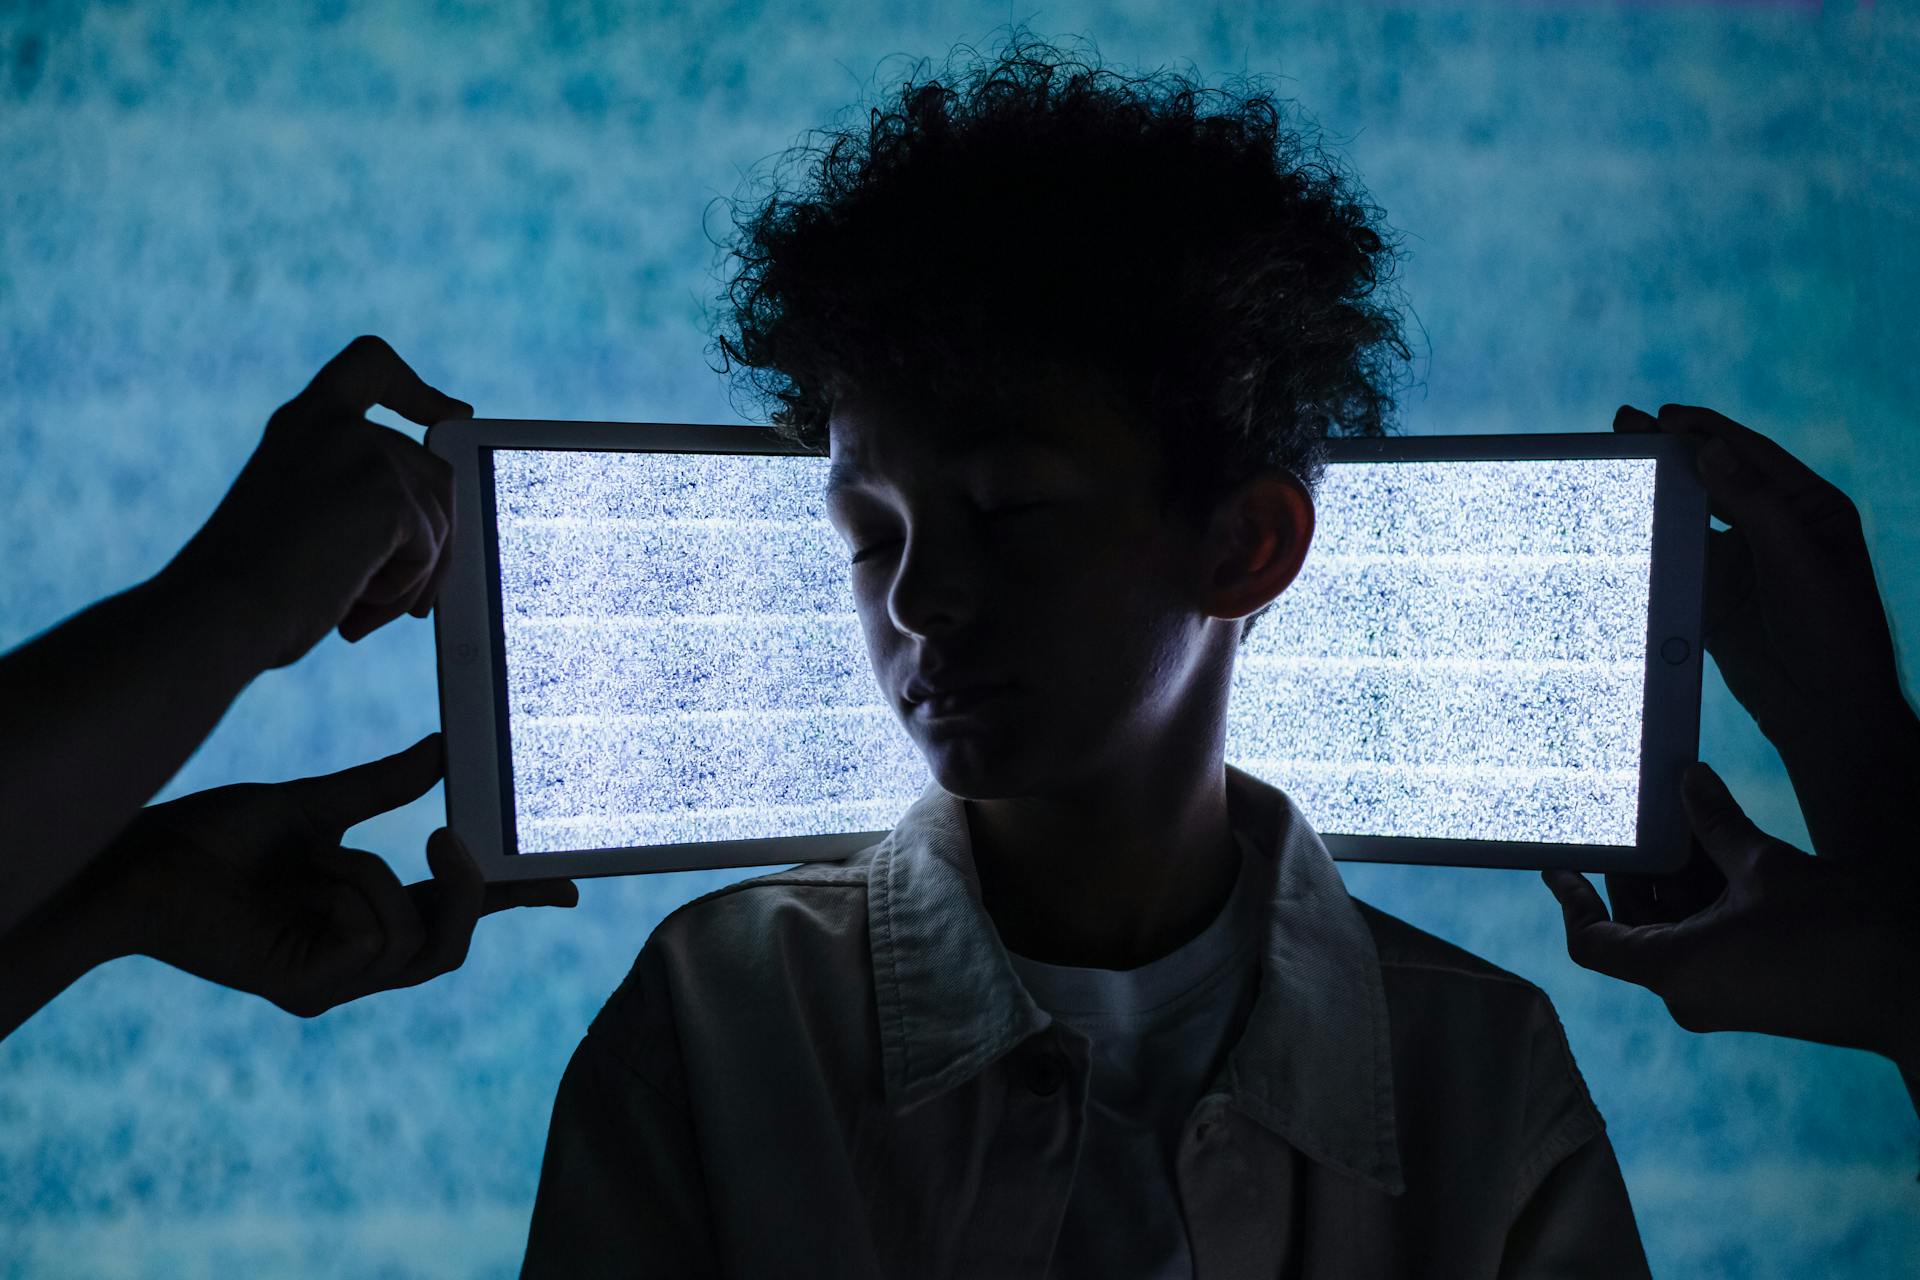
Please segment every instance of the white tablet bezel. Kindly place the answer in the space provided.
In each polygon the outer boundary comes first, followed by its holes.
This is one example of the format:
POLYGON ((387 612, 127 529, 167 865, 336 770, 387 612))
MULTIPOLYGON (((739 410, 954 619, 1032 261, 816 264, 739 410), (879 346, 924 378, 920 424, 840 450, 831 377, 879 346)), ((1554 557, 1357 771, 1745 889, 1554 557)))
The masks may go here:
MULTIPOLYGON (((442 421, 428 432, 427 446, 454 468, 454 550, 434 615, 445 756, 447 815, 490 881, 613 875, 675 870, 781 865, 843 858, 885 837, 882 831, 522 855, 512 852, 501 637, 494 623, 498 587, 483 527, 492 478, 480 461, 492 447, 800 455, 806 452, 763 427, 482 419, 442 421)), ((1705 494, 1692 465, 1693 444, 1681 437, 1648 433, 1565 433, 1536 435, 1404 436, 1327 442, 1328 461, 1441 461, 1645 457, 1657 461, 1637 846, 1633 848, 1495 841, 1321 834, 1331 854, 1343 860, 1644 873, 1671 870, 1686 862, 1690 845, 1678 780, 1697 750, 1702 654, 1699 639, 1708 518, 1705 494)))

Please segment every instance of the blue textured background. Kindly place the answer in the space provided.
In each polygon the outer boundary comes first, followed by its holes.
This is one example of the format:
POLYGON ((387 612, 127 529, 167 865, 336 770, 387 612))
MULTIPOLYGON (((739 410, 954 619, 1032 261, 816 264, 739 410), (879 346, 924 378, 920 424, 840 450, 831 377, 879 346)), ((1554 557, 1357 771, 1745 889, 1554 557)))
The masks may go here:
MULTIPOLYGON (((1605 429, 1616 403, 1707 402, 1772 432, 1857 497, 1911 670, 1920 626, 1918 364, 1910 351, 1920 279, 1920 31, 1913 5, 1379 7, 1130 2, 1024 9, 947 0, 700 4, 28 4, 5 0, 0 28, 0 646, 158 568, 212 507, 275 407, 356 332, 381 332, 426 376, 493 416, 733 420, 722 386, 702 363, 711 260, 702 214, 754 163, 857 96, 887 54, 935 54, 1017 17, 1042 34, 1087 32, 1113 61, 1278 73, 1337 138, 1414 253, 1405 280, 1431 354, 1405 415, 1412 431, 1605 429)), ((574 1042, 661 913, 724 876, 690 875, 587 884, 579 910, 489 919, 459 974, 303 1021, 144 961, 102 969, 0 1046, 0 1273, 40 1276, 509 1275, 520 1251, 551 1094, 574 1042)), ((1657 1273, 1682 1277, 1884 1276, 1910 1270, 1920 1249, 1915 1122, 1889 1065, 1859 1054, 1673 1028, 1653 997, 1570 968, 1550 898, 1531 874, 1350 867, 1363 896, 1542 982, 1555 1000, 1618 1146, 1657 1273)), ((435 723, 430 628, 409 622, 350 649, 336 641, 252 688, 169 791, 331 769, 401 747, 435 723)), ((1764 826, 1803 837, 1776 760, 1710 676, 1702 746, 1764 826)), ((438 804, 430 798, 361 832, 411 877, 438 804)))

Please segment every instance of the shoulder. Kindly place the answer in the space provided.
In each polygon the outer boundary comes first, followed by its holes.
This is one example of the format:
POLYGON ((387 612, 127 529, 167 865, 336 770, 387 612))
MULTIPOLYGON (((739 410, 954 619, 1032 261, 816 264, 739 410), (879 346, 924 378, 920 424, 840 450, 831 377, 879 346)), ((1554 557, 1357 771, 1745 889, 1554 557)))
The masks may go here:
POLYGON ((1564 1036, 1549 997, 1537 984, 1357 899, 1353 901, 1373 937, 1386 993, 1397 1017, 1410 1017, 1418 1006, 1429 1017, 1458 1031, 1471 1024, 1499 1040, 1532 1039, 1545 1032, 1564 1047, 1564 1036))
POLYGON ((764 949, 774 939, 814 933, 823 939, 858 931, 864 940, 869 869, 876 845, 840 861, 804 864, 740 881, 693 899, 670 912, 657 927, 642 954, 652 950, 666 958, 764 949))
POLYGON ((766 1035, 785 1022, 803 1023, 826 1009, 858 1007, 860 996, 871 988, 866 901, 871 848, 841 861, 802 865, 736 882, 687 902, 668 914, 653 931, 625 978, 595 1019, 590 1033, 615 1047, 633 1064, 692 1051, 686 1040, 738 1034, 745 1028, 766 1035))
POLYGON ((1405 1119, 1416 1124, 1449 1113, 1474 1112, 1487 1140, 1503 1135, 1522 1161, 1536 1170, 1601 1132, 1604 1126, 1576 1064, 1559 1017, 1546 993, 1534 983, 1369 905, 1354 900, 1375 941, 1386 998, 1395 1063, 1396 1091, 1405 1119))
MULTIPOLYGON (((1537 985, 1476 955, 1357 899, 1353 902, 1373 937, 1387 999, 1396 1023, 1431 1023, 1437 1031, 1456 1035, 1472 1026, 1489 1038, 1489 1044, 1511 1044, 1544 1036, 1564 1048, 1565 1038, 1549 997, 1537 985)), ((1565 1053, 1566 1065, 1571 1070, 1571 1054, 1565 1053)))
POLYGON ((1509 984, 1544 997, 1534 984, 1456 945, 1424 931, 1359 899, 1352 900, 1372 935, 1383 971, 1388 969, 1404 975, 1431 974, 1439 981, 1453 980, 1466 987, 1509 984))

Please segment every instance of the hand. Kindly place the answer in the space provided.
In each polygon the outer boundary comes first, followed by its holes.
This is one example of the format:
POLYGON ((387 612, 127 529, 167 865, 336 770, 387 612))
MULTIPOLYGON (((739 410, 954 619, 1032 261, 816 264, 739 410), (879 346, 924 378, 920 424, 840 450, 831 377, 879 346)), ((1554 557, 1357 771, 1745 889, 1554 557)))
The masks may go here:
POLYGON ((406 612, 424 618, 431 609, 444 571, 453 511, 451 470, 446 463, 401 433, 364 419, 367 408, 379 403, 422 425, 473 414, 472 407, 424 384, 383 339, 361 336, 328 362, 305 390, 274 413, 255 452, 211 518, 163 574, 194 599, 229 606, 254 631, 260 668, 282 667, 298 659, 333 628, 351 643, 406 612))
POLYGON ((1678 1025, 1690 1031, 1745 1030, 1870 1050, 1892 1058, 1910 1073, 1920 1066, 1920 929, 1914 928, 1920 881, 1908 860, 1837 860, 1813 857, 1756 829, 1711 768, 1696 763, 1684 775, 1683 799, 1699 844, 1723 880, 1724 889, 1710 904, 1668 922, 1637 924, 1609 917, 1608 909, 1586 878, 1571 871, 1547 871, 1543 877, 1562 905, 1570 957, 1583 967, 1646 987, 1662 998, 1678 1025))
POLYGON ((214 982, 265 997, 289 1012, 308 1017, 373 992, 418 984, 461 965, 479 916, 511 906, 574 906, 578 895, 570 880, 486 885, 467 851, 448 829, 438 830, 427 843, 432 879, 404 886, 380 857, 339 844, 347 828, 424 795, 442 775, 440 739, 434 734, 399 754, 328 775, 275 784, 243 784, 217 788, 148 808, 91 873, 93 910, 115 921, 120 952, 146 954, 214 982))
POLYGON ((1892 642, 1857 510, 1849 498, 1773 441, 1709 409, 1666 404, 1657 418, 1626 405, 1615 415, 1615 430, 1681 433, 1703 441, 1697 460, 1713 514, 1731 527, 1709 533, 1703 642, 1733 694, 1783 756, 1817 853, 1835 858, 1888 853, 1908 846, 1910 822, 1889 799, 1920 778, 1920 726, 1899 685, 1892 642))

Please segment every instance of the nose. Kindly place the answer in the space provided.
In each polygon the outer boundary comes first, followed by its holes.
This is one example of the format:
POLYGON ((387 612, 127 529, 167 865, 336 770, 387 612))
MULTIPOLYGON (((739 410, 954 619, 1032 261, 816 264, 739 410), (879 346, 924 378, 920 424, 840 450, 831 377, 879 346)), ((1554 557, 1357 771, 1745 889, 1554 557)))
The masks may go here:
POLYGON ((974 617, 980 595, 978 556, 958 539, 934 539, 920 532, 911 533, 902 548, 888 593, 887 604, 890 621, 899 633, 919 638, 947 634, 966 626, 974 617))

